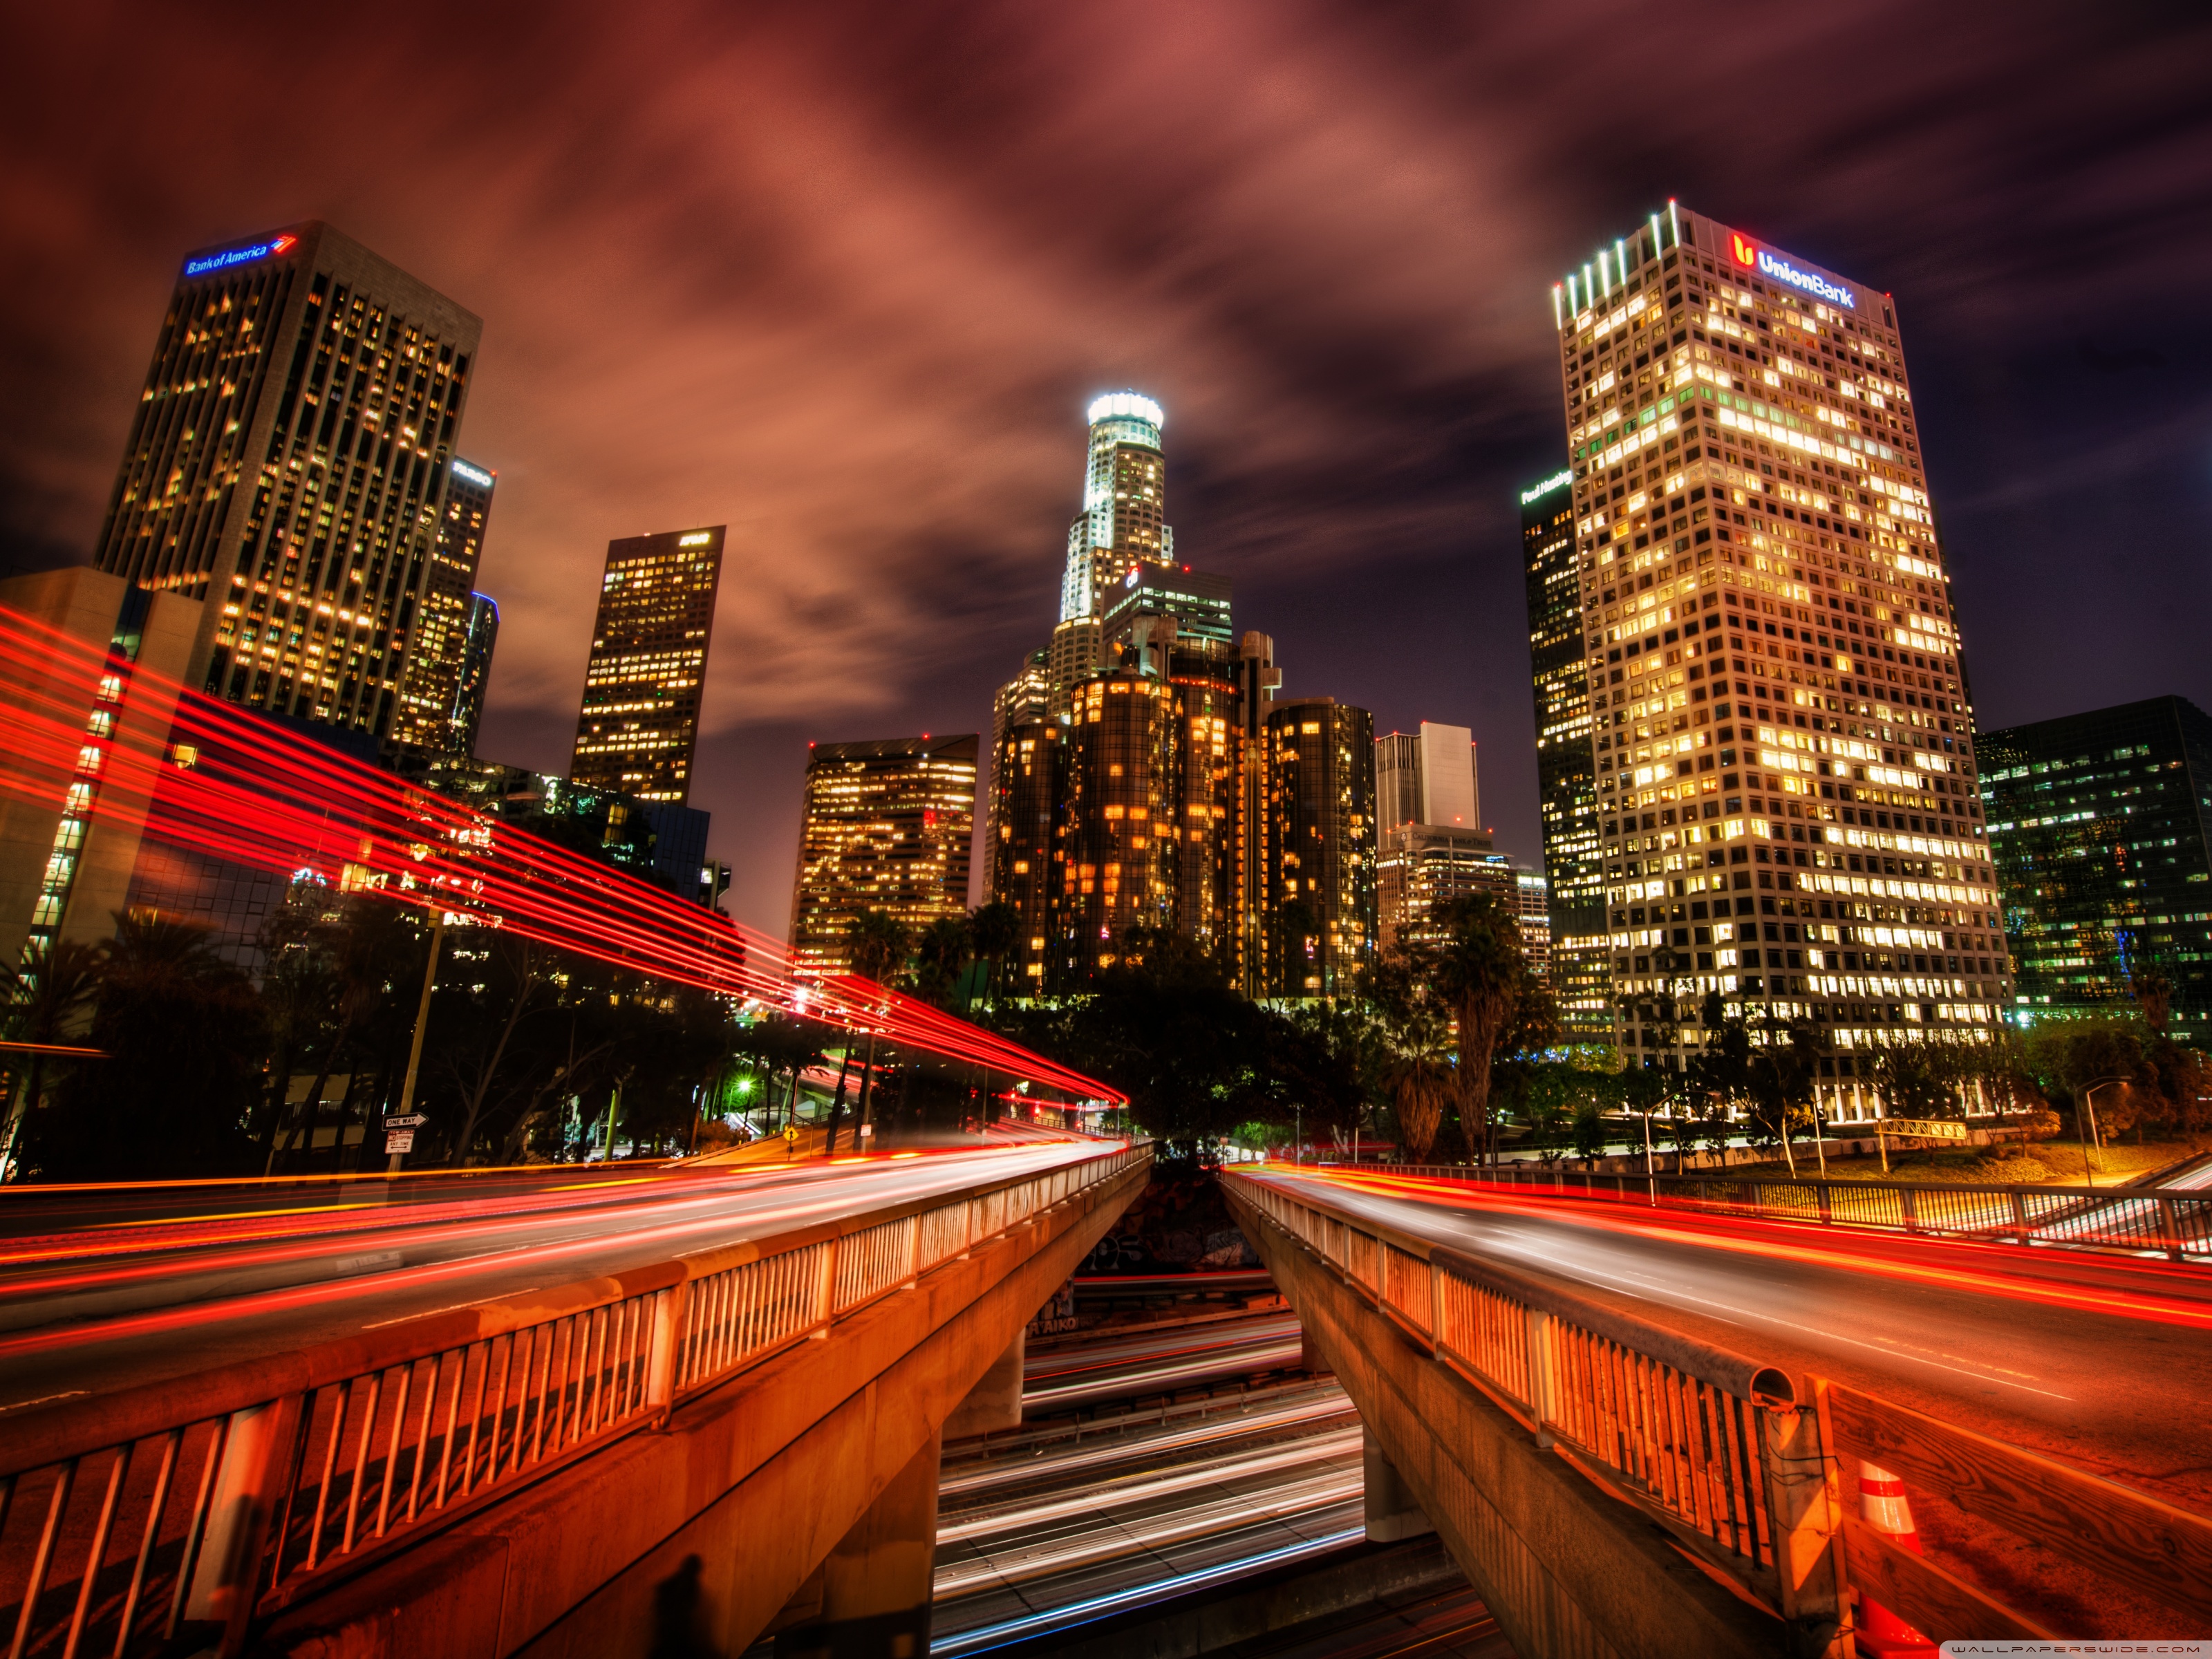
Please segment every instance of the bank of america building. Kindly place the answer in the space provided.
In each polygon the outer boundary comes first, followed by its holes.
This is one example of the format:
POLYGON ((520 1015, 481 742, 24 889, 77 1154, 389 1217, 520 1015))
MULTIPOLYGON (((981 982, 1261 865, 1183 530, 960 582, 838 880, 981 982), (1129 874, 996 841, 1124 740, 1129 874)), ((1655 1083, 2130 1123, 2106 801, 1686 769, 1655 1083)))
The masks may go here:
POLYGON ((1911 388, 1892 298, 1733 228, 1669 204, 1562 277, 1551 299, 1559 337, 1616 1038, 1636 1061, 1680 1069, 1700 1039, 1696 1009, 1711 989, 1758 1019, 1808 1020, 1821 1036, 1820 1096, 1830 1112, 1848 1118, 1872 1111, 1871 1059, 1883 1045, 1987 1030, 2009 990, 1994 878, 1978 795, 1972 708, 1943 552, 1934 527, 1911 388))

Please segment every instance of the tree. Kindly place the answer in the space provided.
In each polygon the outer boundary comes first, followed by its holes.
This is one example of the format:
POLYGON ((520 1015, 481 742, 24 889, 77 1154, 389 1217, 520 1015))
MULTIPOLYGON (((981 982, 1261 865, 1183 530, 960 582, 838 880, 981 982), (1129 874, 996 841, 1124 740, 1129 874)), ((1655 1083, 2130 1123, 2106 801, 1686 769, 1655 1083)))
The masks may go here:
MULTIPOLYGON (((325 1087, 349 1044, 380 1005, 395 997, 413 968, 419 977, 422 945, 415 920, 391 904, 356 895, 331 910, 321 910, 306 925, 299 942, 306 949, 288 954, 292 972, 275 972, 282 1000, 270 1010, 282 1075, 271 1091, 281 1102, 289 1092, 290 1060, 300 1023, 299 993, 319 995, 337 1016, 321 1051, 317 1071, 292 1130, 281 1146, 272 1141, 264 1172, 270 1170, 301 1139, 312 1157, 325 1087), (299 966, 302 956, 310 958, 313 966, 299 966)), ((333 1168, 343 1160, 347 1112, 342 1101, 333 1152, 333 1168)), ((347 1089, 348 1100, 358 1091, 357 1082, 347 1089)))
POLYGON ((1433 985, 1452 1009, 1457 1022, 1457 1096, 1462 1131, 1470 1157, 1479 1158, 1487 1139, 1492 1063, 1500 1037, 1506 1029, 1529 977, 1516 921, 1509 908, 1493 893, 1475 893, 1454 899, 1437 916, 1444 934, 1441 944, 1425 954, 1424 965, 1433 985))
POLYGON ((988 964, 987 994, 993 1001, 1004 994, 1003 975, 1007 959, 1018 952, 1022 932, 1021 914, 1014 905, 995 900, 975 908, 969 918, 969 939, 974 955, 988 964))
POLYGON ((972 953, 972 938, 966 916, 940 916, 921 932, 915 947, 918 994, 935 1006, 949 1007, 972 953))
POLYGON ((896 918, 882 909, 870 909, 854 919, 848 934, 848 963, 853 974, 889 988, 895 976, 903 971, 913 950, 913 939, 908 928, 896 918))
POLYGON ((78 1068, 58 1096, 26 1125, 25 1158, 42 1180, 106 1181, 240 1174, 250 1170, 254 1147, 246 1126, 254 1107, 270 1037, 258 994, 247 975, 220 957, 208 930, 179 922, 124 914, 105 951, 88 1041, 108 1059, 78 1068))
MULTIPOLYGON (((22 969, 10 976, 4 1028, 11 1042, 58 1047, 78 1032, 96 997, 105 957, 100 946, 81 942, 48 939, 32 945, 22 969)), ((57 1066, 55 1057, 33 1053, 24 1065, 11 1097, 4 1136, 0 1136, 0 1179, 7 1179, 24 1121, 43 1104, 48 1079, 58 1068, 66 1074, 69 1062, 57 1066)))

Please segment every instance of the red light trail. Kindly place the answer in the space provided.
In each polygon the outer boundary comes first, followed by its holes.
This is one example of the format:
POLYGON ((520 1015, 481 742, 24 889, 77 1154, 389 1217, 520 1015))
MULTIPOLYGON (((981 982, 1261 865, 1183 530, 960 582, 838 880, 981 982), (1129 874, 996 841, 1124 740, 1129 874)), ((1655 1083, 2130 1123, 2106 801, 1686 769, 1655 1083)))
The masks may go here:
POLYGON ((2069 1286, 2041 1274, 2154 1271, 2160 1285, 2203 1295, 2212 1291, 2212 1273, 2162 1262, 2118 1267, 2117 1263, 2021 1252, 2017 1247, 1964 1240, 1904 1240, 1872 1233, 1856 1234, 1814 1223, 1654 1212, 1640 1215, 1529 1196, 1523 1190, 1412 1176, 1276 1167, 1266 1173, 1426 1206, 1468 1210, 1502 1210, 1632 1237, 1693 1243, 1747 1255, 1893 1278, 1935 1289, 2002 1297, 2076 1310, 2212 1330, 2212 1305, 2142 1291, 2069 1286), (1988 1267, 1949 1265, 1927 1259, 1939 1255, 1979 1257, 1988 1267))
POLYGON ((1124 1094, 924 1003, 857 976, 796 979, 786 944, 637 878, 348 758, 235 707, 192 691, 37 621, 0 606, 0 674, 8 684, 0 714, 0 795, 52 810, 80 783, 94 793, 86 845, 106 826, 138 832, 148 840, 283 877, 304 871, 342 890, 443 915, 454 923, 497 927, 568 952, 984 1067, 1075 1098, 1126 1104, 1124 1094), (124 682, 109 718, 93 712, 105 677, 124 682))

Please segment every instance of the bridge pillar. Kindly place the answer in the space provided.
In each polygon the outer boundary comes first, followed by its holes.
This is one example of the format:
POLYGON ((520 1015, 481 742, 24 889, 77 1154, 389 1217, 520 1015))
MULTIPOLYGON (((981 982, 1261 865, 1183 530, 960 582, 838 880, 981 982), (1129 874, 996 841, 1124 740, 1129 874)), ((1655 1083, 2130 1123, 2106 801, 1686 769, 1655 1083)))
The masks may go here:
POLYGON ((1370 1430, 1362 1425, 1365 1533, 1370 1542, 1390 1543, 1432 1534, 1437 1530, 1409 1486, 1406 1484, 1370 1430))
POLYGON ((1017 1428, 1021 1425, 1026 1329, 1024 1326, 942 1426, 942 1439, 951 1439, 1017 1428))
POLYGON ((812 1601, 819 1605, 799 1623, 776 1632, 775 1659, 918 1659, 928 1653, 941 1437, 933 1433, 837 1544, 794 1599, 791 1612, 812 1601))

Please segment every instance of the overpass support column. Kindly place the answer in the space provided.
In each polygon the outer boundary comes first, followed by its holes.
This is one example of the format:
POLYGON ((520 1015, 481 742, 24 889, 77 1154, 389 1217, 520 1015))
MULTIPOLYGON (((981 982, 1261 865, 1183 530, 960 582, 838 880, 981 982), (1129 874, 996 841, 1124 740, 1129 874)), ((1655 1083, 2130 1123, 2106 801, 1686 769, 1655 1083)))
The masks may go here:
POLYGON ((1024 1326, 946 1420, 940 1433, 943 1439, 957 1439, 974 1435, 1018 1428, 1021 1425, 1026 1329, 1024 1326))
POLYGON ((1433 1534, 1437 1530, 1371 1431, 1362 1425, 1365 1532, 1369 1541, 1389 1543, 1433 1534))
POLYGON ((830 1553, 793 1603, 819 1599, 819 1610, 805 1623, 781 1630, 775 1637, 775 1659, 918 1659, 928 1653, 941 1436, 933 1433, 830 1553))

